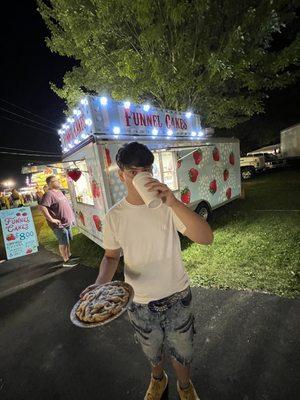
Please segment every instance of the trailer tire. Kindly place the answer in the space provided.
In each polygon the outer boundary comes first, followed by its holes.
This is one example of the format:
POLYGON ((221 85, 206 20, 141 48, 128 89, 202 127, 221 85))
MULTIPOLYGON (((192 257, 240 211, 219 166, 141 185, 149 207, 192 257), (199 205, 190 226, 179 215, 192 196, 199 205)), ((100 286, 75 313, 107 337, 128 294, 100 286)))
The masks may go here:
POLYGON ((251 179, 254 175, 255 173, 255 169, 252 167, 246 167, 241 169, 241 176, 243 180, 251 179))
POLYGON ((195 210, 196 213, 203 217, 206 221, 210 221, 212 214, 211 208, 209 204, 203 201, 199 203, 195 210))

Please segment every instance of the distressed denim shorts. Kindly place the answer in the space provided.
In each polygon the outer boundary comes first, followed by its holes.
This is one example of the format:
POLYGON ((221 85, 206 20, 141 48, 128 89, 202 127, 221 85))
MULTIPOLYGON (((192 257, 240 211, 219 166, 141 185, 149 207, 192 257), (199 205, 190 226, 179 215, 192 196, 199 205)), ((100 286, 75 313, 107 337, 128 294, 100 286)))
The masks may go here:
POLYGON ((192 362, 193 350, 193 339, 196 332, 194 325, 194 316, 192 306, 192 295, 190 289, 188 295, 174 303, 168 310, 157 312, 149 310, 148 304, 142 304, 133 302, 128 309, 128 313, 130 321, 134 329, 134 334, 135 342, 140 344, 146 356, 154 367, 162 361, 165 349, 176 361, 185 366, 192 362))
POLYGON ((71 240, 73 239, 72 234, 71 227, 67 226, 69 227, 53 228, 53 231, 58 241, 59 245, 69 245, 71 240))

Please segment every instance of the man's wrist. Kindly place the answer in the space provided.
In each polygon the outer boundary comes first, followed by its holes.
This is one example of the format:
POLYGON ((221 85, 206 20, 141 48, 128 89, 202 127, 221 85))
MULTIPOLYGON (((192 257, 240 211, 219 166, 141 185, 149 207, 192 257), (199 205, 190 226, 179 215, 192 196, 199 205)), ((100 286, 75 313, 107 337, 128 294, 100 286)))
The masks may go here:
POLYGON ((170 206, 173 210, 179 207, 182 207, 183 205, 183 203, 175 197, 174 201, 170 206))

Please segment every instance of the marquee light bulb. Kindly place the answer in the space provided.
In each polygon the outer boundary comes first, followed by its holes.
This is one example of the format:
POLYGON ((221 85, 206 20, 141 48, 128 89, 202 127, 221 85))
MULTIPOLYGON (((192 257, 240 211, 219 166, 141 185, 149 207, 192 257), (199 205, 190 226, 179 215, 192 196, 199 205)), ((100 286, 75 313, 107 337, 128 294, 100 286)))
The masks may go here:
POLYGON ((103 97, 100 98, 100 102, 102 106, 106 106, 108 101, 108 99, 107 98, 103 96, 103 97))

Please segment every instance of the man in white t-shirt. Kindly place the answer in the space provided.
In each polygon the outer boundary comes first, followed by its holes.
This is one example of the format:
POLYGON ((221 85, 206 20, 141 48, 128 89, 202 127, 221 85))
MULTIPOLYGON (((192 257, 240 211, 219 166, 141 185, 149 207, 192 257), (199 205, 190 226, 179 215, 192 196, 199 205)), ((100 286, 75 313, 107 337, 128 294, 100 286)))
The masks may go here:
POLYGON ((156 209, 149 209, 133 185, 132 180, 137 173, 145 171, 152 172, 154 157, 151 151, 143 144, 132 142, 120 148, 116 157, 120 179, 126 186, 128 195, 110 209, 105 218, 103 233, 103 240, 105 252, 95 284, 91 285, 81 293, 81 297, 97 285, 111 281, 116 271, 119 262, 121 250, 123 250, 125 281, 133 286, 135 294, 133 302, 128 311, 129 318, 133 327, 136 341, 141 344, 143 350, 151 365, 152 370, 150 384, 145 396, 146 400, 160 400, 168 387, 168 378, 163 368, 165 353, 167 349, 177 378, 177 389, 181 400, 195 400, 200 399, 190 379, 190 366, 193 354, 194 318, 192 307, 192 298, 188 276, 183 265, 178 231, 196 243, 207 245, 213 243, 213 233, 208 223, 176 198, 168 186, 153 178, 148 185, 149 190, 158 191, 158 195, 163 201, 162 206, 156 209))

